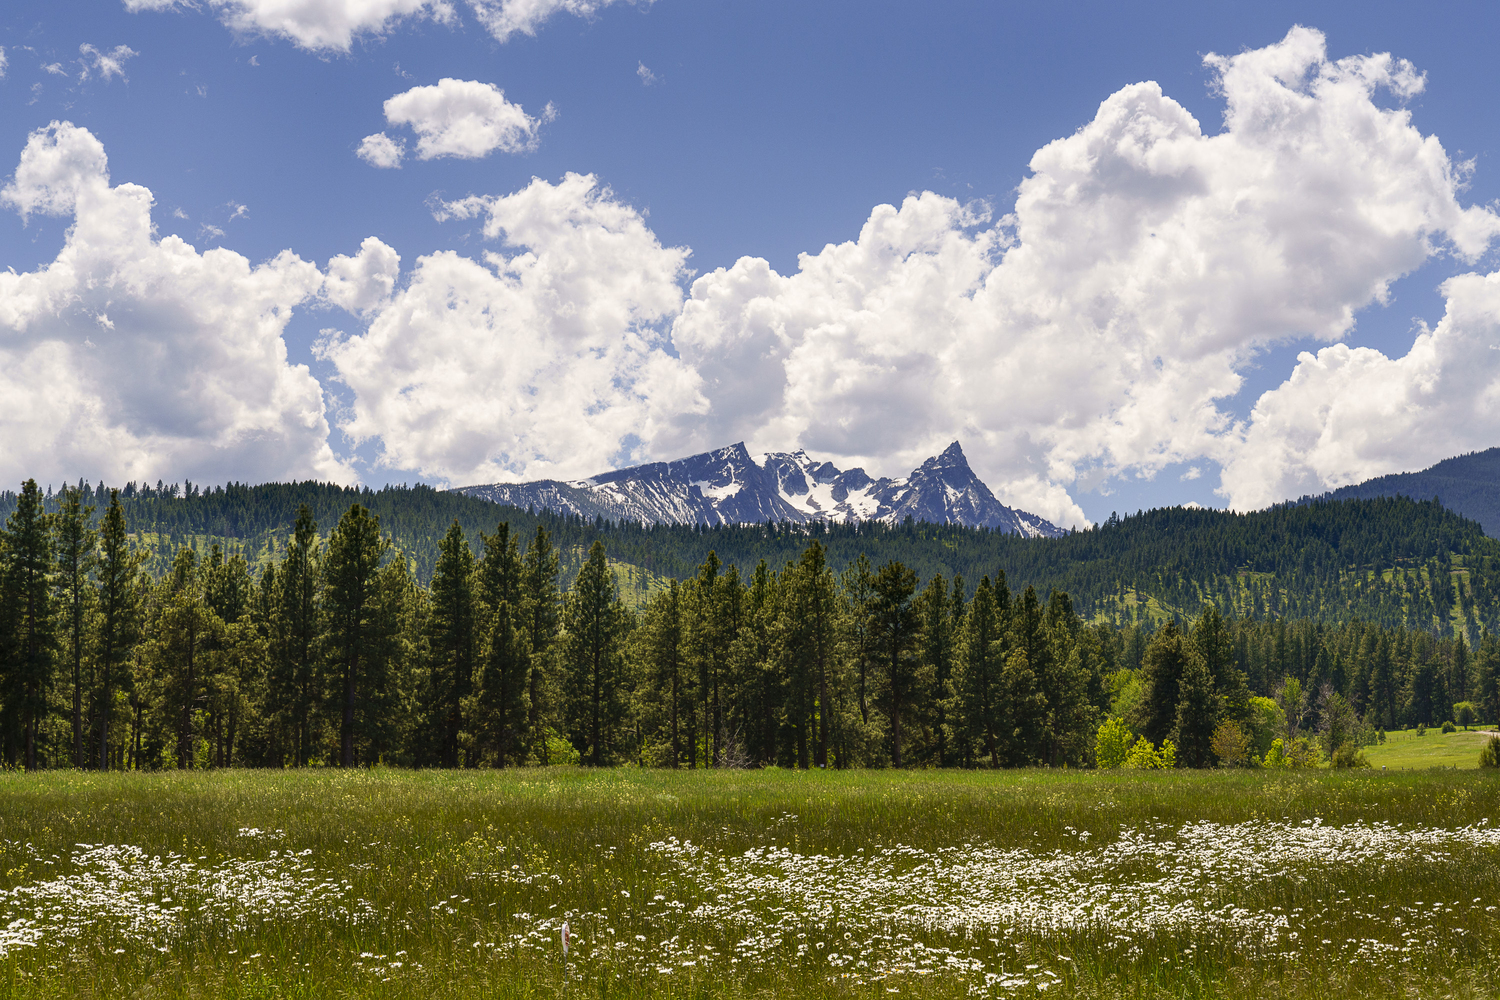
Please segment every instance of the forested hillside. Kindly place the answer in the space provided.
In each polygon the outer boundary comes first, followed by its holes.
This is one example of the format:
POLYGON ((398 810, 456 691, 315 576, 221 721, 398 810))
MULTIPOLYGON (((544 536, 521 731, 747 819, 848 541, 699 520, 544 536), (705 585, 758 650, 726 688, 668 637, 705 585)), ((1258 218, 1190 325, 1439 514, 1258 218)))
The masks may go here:
MULTIPOLYGON (((922 575, 889 553, 930 551, 935 541, 916 526, 871 535, 827 533, 829 544, 886 544, 879 563, 860 554, 836 572, 822 538, 769 529, 690 533, 679 537, 796 547, 791 559, 739 568, 710 551, 694 571, 651 592, 637 613, 623 604, 602 536, 595 538, 571 583, 562 585, 559 552, 545 524, 518 534, 505 522, 474 538, 450 522, 426 587, 364 506, 352 503, 321 536, 309 505, 257 567, 218 546, 179 548, 159 579, 143 571, 148 552, 131 545, 125 506, 115 492, 100 517, 78 491, 64 490, 48 513, 42 492, 27 483, 0 535, 0 753, 8 766, 134 768, 396 764, 458 768, 569 761, 667 766, 1091 766, 1106 732, 1141 743, 1156 765, 1203 766, 1279 757, 1273 739, 1295 749, 1290 761, 1356 761, 1358 748, 1392 725, 1500 717, 1500 646, 1493 637, 1368 623, 1235 617, 1231 609, 1201 602, 1188 621, 1087 621, 1063 588, 1011 587, 1006 572, 922 575)), ((1324 511, 1320 551, 1306 520, 1319 511, 1277 511, 1272 542, 1238 552, 1231 522, 1211 521, 1225 561, 1249 554, 1277 563, 1304 551, 1314 577, 1318 560, 1369 550, 1399 561, 1461 538, 1464 523, 1430 507, 1381 501, 1366 514, 1432 521, 1405 549, 1380 550, 1390 534, 1342 521, 1354 505, 1324 511)), ((1145 516, 1065 539, 1075 551, 1130 569, 1128 537, 1152 526, 1145 516)))
MULTIPOLYGON (((1400 497, 1419 499, 1437 498, 1450 510, 1477 521, 1491 537, 1500 537, 1500 448, 1492 448, 1482 452, 1471 453, 1447 459, 1419 472, 1388 475, 1338 489, 1315 499, 1324 501, 1400 497)), ((1303 503, 1312 502, 1312 498, 1304 498, 1303 503)))
MULTIPOLYGON (((126 485, 120 502, 132 543, 146 553, 145 570, 157 578, 168 572, 178 549, 186 545, 204 556, 213 544, 244 554, 253 570, 283 554, 300 506, 309 506, 318 531, 325 536, 349 505, 358 502, 376 516, 423 586, 433 577, 442 537, 456 521, 472 544, 503 521, 520 537, 545 526, 559 552, 562 583, 570 584, 595 540, 603 542, 633 608, 670 579, 690 578, 710 551, 747 573, 763 558, 773 569, 797 558, 810 540, 818 539, 837 573, 864 555, 876 565, 897 559, 925 578, 956 575, 972 580, 1003 570, 1016 587, 1067 591, 1082 616, 1118 622, 1193 616, 1203 600, 1212 600, 1236 618, 1301 617, 1332 623, 1360 619, 1383 625, 1447 633, 1458 627, 1476 642, 1480 625, 1494 630, 1500 620, 1500 544, 1484 535, 1479 525, 1431 502, 1402 499, 1315 502, 1247 514, 1175 508, 1138 513, 1056 539, 1028 539, 984 529, 915 523, 728 526, 651 526, 533 513, 423 486, 362 490, 309 482, 213 488, 126 485)), ((88 494, 97 516, 108 504, 104 487, 93 487, 88 494)), ((0 493, 0 518, 15 510, 16 493, 0 493)), ((43 506, 54 511, 58 502, 48 495, 43 506)))

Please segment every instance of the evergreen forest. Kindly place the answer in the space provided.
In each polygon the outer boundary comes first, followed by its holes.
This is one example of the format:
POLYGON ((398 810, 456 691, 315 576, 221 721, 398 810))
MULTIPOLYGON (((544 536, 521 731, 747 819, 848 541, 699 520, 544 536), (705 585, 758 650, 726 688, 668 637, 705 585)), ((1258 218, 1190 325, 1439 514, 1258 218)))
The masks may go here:
POLYGON ((1250 515, 1183 509, 1145 512, 1051 541, 928 524, 661 528, 552 517, 422 488, 357 491, 328 486, 47 490, 31 482, 3 498, 8 511, 0 544, 0 755, 7 766, 129 769, 394 765, 449 768, 570 762, 678 767, 1081 767, 1103 764, 1106 737, 1137 741, 1178 767, 1250 762, 1298 745, 1304 760, 1351 761, 1386 728, 1500 718, 1500 646, 1493 636, 1500 553, 1475 525, 1432 502, 1387 499, 1288 506, 1250 515), (620 574, 640 569, 646 584, 626 601, 620 574))

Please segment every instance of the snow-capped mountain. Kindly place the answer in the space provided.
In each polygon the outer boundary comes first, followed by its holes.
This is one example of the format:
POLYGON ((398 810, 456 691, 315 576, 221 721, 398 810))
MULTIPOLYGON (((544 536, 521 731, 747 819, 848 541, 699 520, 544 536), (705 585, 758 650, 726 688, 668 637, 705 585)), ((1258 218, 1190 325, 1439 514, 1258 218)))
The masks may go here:
POLYGON ((506 504, 580 515, 656 523, 700 524, 874 520, 897 523, 909 516, 919 521, 989 527, 1030 537, 1060 535, 1065 532, 1036 515, 1004 506, 972 471, 957 441, 903 479, 873 479, 860 469, 841 471, 830 463, 814 461, 803 452, 766 454, 758 465, 742 443, 676 461, 637 466, 569 482, 555 480, 462 487, 457 492, 506 504))

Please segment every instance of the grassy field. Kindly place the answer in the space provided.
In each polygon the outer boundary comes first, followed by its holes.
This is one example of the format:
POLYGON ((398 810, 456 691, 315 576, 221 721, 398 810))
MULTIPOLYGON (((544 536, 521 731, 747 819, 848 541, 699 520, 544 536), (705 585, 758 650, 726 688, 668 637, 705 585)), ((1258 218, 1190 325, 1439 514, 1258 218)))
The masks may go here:
POLYGON ((558 769, 500 772, 230 772, 183 774, 0 774, 0 997, 418 998, 839 996, 1406 997, 1494 997, 1500 989, 1500 832, 1490 825, 1500 803, 1500 776, 1484 771, 1240 772, 672 772, 558 769), (565 966, 558 937, 564 919, 574 936, 565 966))
POLYGON ((1439 729, 1429 728, 1419 737, 1414 729, 1388 732, 1386 743, 1364 748, 1365 755, 1374 768, 1385 767, 1389 769, 1422 769, 1438 767, 1477 768, 1482 745, 1495 733, 1492 729, 1467 731, 1460 729, 1453 733, 1443 734, 1439 729))

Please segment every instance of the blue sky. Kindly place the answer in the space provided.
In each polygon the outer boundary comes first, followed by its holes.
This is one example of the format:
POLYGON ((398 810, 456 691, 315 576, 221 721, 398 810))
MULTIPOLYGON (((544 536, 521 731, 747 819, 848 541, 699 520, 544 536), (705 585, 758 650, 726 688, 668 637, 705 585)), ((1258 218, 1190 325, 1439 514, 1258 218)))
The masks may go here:
MULTIPOLYGON (((695 3, 582 0, 289 0, 302 25, 289 31, 270 18, 270 0, 100 0, 90 3, 10 3, 0 18, 0 170, 12 193, 0 220, 0 263, 19 277, 0 287, 0 345, 12 415, 0 436, 0 471, 13 478, 263 479, 315 475, 372 483, 570 476, 741 440, 897 475, 956 437, 1003 499, 1064 522, 1165 503, 1251 506, 1496 444, 1490 291, 1500 148, 1492 5, 695 3), (1032 156, 1099 120, 1101 104, 1145 80, 1199 123, 1179 154, 1202 162, 1127 175, 1089 159, 1081 202, 1052 189, 1012 223, 1021 182, 1075 170, 1077 148, 1037 175, 1032 156), (460 83, 529 126, 486 154, 417 155, 418 127, 388 120, 385 101, 421 88, 440 111, 460 83), (1201 141, 1226 131, 1226 72, 1204 57, 1271 52, 1241 74, 1247 120, 1285 112, 1257 83, 1284 51, 1306 77, 1280 84, 1313 102, 1238 152, 1201 141), (154 235, 129 234, 101 206, 127 183, 149 189, 154 235), (357 155, 364 137, 383 132, 407 148, 399 168, 378 168, 357 155), (1184 235, 1169 253, 1121 234, 1148 216, 1184 235), (1341 343, 1357 352, 1298 369, 1298 354, 1341 343), (1359 70, 1338 61, 1384 53, 1412 65, 1359 70), (1350 212, 1380 236, 1328 237, 1350 212), (1222 250, 1213 274, 1184 282, 1182 268, 1222 250), (1437 330, 1427 354, 1409 356, 1420 320, 1437 330), (1291 37, 1297 24, 1322 32, 1322 54, 1291 37), (334 288, 329 261, 343 255, 352 278, 334 288), (846 244, 801 273, 798 257, 846 244), (902 208, 890 224, 870 222, 879 205, 902 208), (354 23, 348 44, 324 26, 354 23), (486 30, 485 15, 523 28, 486 30)), ((1119 101, 1137 121, 1176 122, 1149 96, 1119 101)))

